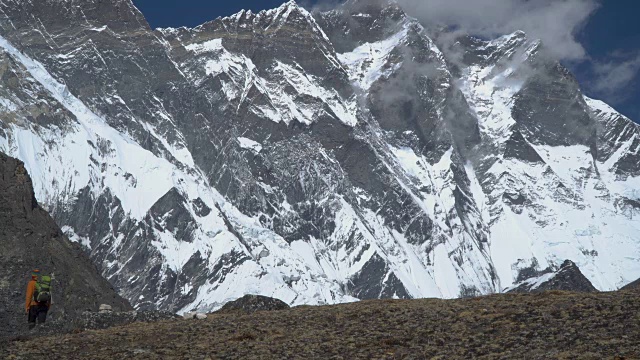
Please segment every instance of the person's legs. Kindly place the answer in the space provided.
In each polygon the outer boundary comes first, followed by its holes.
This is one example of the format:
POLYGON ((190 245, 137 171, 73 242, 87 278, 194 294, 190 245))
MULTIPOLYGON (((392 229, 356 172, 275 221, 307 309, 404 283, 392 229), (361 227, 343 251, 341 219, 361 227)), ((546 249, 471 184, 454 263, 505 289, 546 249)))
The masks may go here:
POLYGON ((36 325, 36 321, 38 314, 37 310, 37 306, 32 306, 29 308, 28 315, 28 322, 29 328, 30 330, 34 328, 36 325))
POLYGON ((48 309, 46 305, 39 305, 38 308, 37 320, 38 324, 42 324, 45 323, 48 311, 48 309))

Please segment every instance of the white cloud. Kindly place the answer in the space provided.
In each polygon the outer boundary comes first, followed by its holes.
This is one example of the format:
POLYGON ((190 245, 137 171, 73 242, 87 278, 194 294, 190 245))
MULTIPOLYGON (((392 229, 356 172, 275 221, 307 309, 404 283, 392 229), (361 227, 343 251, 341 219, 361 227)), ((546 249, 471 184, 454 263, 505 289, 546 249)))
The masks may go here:
POLYGON ((397 0, 406 11, 426 24, 440 24, 448 26, 455 26, 468 33, 480 36, 491 37, 511 33, 517 30, 524 30, 530 38, 541 39, 549 51, 560 59, 569 60, 583 60, 586 56, 586 52, 583 46, 576 40, 575 35, 582 27, 591 14, 598 8, 598 2, 594 0, 397 0))
MULTIPOLYGON (((492 38, 522 30, 526 33, 529 39, 541 39, 549 55, 561 60, 575 70, 579 68, 578 64, 584 64, 581 83, 594 94, 612 104, 624 102, 632 95, 640 73, 640 52, 632 56, 624 56, 615 52, 605 60, 597 61, 591 58, 576 37, 604 0, 350 0, 346 4, 355 7, 378 2, 383 3, 395 1, 410 15, 418 19, 429 28, 441 25, 452 30, 447 33, 439 33, 439 46, 451 46, 462 32, 486 38, 492 38)), ((345 0, 321 0, 313 2, 318 10, 326 10, 336 7, 338 3, 345 0)), ((455 53, 450 52, 449 56, 455 59, 455 53)))
POLYGON ((636 84, 636 80, 640 72, 640 52, 632 56, 627 56, 615 55, 606 61, 600 62, 593 62, 592 67, 594 78, 590 85, 592 90, 612 103, 616 103, 624 101, 631 93, 629 90, 636 84))

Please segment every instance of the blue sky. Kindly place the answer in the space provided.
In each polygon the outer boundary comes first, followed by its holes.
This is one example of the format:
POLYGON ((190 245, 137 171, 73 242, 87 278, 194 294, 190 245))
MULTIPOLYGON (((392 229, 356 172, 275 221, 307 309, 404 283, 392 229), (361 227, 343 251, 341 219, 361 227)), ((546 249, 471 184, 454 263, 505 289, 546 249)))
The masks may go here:
MULTIPOLYGON (((588 95, 605 99, 618 110, 640 123, 640 22, 637 17, 640 12, 640 0, 605 0, 601 6, 589 19, 584 29, 578 33, 577 38, 587 51, 590 58, 581 64, 571 67, 578 78, 583 84, 588 95), (594 86, 594 74, 589 70, 596 66, 602 66, 606 71, 608 62, 618 66, 629 63, 630 80, 610 91, 599 89, 603 86, 594 86)), ((603 78, 602 83, 607 81, 603 78)), ((616 84, 611 84, 614 88, 616 84)))
MULTIPOLYGON (((640 12, 640 0, 536 0, 535 4, 544 4, 539 8, 532 8, 526 0, 484 0, 488 5, 500 4, 501 8, 509 7, 509 18, 518 24, 519 18, 510 14, 521 12, 523 21, 533 21, 544 25, 537 28, 548 28, 558 33, 557 38, 563 38, 563 30, 572 40, 566 43, 558 42, 557 49, 569 51, 569 56, 563 52, 564 63, 572 69, 588 95, 604 100, 635 121, 640 123, 640 35, 640 23, 637 19, 640 12), (563 11, 551 6, 562 2, 569 6, 564 17, 557 17, 563 11), (558 23, 568 26, 563 28, 558 23)), ((242 9, 260 10, 279 6, 284 0, 227 1, 207 0, 132 0, 143 13, 152 27, 164 27, 195 26, 220 16, 230 15, 242 9)), ((420 17, 421 10, 426 14, 435 14, 440 18, 450 18, 474 25, 469 28, 485 30, 477 27, 477 19, 455 19, 462 6, 468 14, 468 0, 398 0, 416 8, 415 16, 420 17), (462 5, 456 9, 456 2, 462 5)), ((477 11, 478 16, 493 22, 499 21, 477 11)), ((551 35, 542 33, 541 38, 549 37, 546 43, 554 40, 551 35)), ((473 0, 481 7, 484 2, 473 0)), ((308 0, 305 4, 311 4, 316 0, 308 0)), ((495 30, 495 23, 490 27, 495 30)))

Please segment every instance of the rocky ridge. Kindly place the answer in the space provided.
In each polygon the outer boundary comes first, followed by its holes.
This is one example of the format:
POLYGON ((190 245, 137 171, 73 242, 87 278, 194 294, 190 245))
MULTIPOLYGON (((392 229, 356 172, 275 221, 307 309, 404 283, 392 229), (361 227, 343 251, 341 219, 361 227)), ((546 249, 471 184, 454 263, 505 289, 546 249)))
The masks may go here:
POLYGON ((302 306, 280 311, 261 311, 250 314, 240 312, 216 313, 203 320, 167 321, 148 324, 135 324, 103 330, 10 343, 6 351, 8 358, 30 358, 46 354, 55 358, 76 358, 80 348, 84 358, 109 359, 116 357, 133 357, 151 359, 195 357, 236 359, 257 358, 323 359, 329 357, 341 357, 353 359, 443 358, 460 359, 511 359, 516 358, 539 359, 632 359, 640 356, 640 346, 637 340, 640 335, 638 291, 626 291, 603 293, 578 293, 551 291, 534 294, 504 294, 457 300, 422 299, 418 300, 377 300, 330 306, 302 306))

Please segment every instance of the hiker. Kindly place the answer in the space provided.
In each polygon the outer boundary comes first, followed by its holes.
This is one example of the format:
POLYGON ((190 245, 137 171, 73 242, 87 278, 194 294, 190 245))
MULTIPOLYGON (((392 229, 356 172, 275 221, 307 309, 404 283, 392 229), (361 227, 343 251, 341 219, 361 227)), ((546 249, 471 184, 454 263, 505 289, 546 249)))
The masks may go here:
POLYGON ((48 276, 40 276, 40 271, 36 269, 32 273, 31 279, 28 284, 27 288, 25 310, 28 317, 29 329, 35 328, 36 324, 41 324, 45 323, 48 311, 51 306, 51 278, 48 276))

